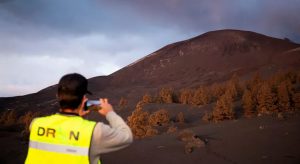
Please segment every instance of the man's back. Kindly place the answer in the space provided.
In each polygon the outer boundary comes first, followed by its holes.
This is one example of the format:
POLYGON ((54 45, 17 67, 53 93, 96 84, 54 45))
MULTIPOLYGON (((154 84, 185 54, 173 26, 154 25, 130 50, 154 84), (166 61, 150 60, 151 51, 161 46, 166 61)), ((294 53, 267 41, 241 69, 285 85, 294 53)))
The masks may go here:
MULTIPOLYGON (((129 145, 133 141, 131 130, 122 119, 114 112, 110 112, 106 117, 111 126, 98 122, 96 125, 96 122, 86 120, 76 115, 64 114, 59 113, 51 116, 43 117, 34 119, 31 125, 31 132, 32 132, 30 137, 31 143, 30 147, 37 149, 38 143, 36 142, 42 142, 43 144, 39 144, 39 146, 45 149, 41 151, 47 151, 47 145, 51 151, 57 149, 58 152, 70 154, 76 154, 80 157, 80 152, 88 152, 88 157, 89 163, 95 164, 98 163, 101 154, 121 149, 129 145), (55 147, 54 144, 65 145, 55 147), (88 145, 88 147, 84 147, 83 145, 88 145), (79 147, 82 145, 83 147, 79 147)), ((41 158, 37 160, 41 163, 56 163, 55 161, 60 161, 62 159, 58 159, 57 154, 53 154, 55 155, 52 157, 48 155, 36 155, 41 158)), ((30 153, 33 150, 29 150, 27 158, 30 159, 29 155, 34 155, 30 153)), ((62 161, 67 161, 65 156, 62 161)), ((26 163, 33 163, 27 160, 26 160, 26 163)), ((76 161, 82 161, 77 159, 76 161)))
POLYGON ((60 114, 55 114, 50 116, 38 118, 34 120, 31 126, 30 142, 28 154, 27 158, 25 163, 59 163, 62 161, 68 161, 71 163, 77 162, 84 163, 89 163, 89 150, 94 127, 96 123, 91 121, 85 120, 78 116, 68 116, 60 114))
POLYGON ((58 86, 57 98, 60 106, 59 113, 50 116, 38 118, 32 121, 31 125, 30 140, 28 154, 25 163, 90 163, 95 164, 99 163, 100 156, 101 154, 121 149, 129 145, 133 141, 132 132, 122 118, 115 113, 112 106, 107 99, 99 99, 98 113, 102 116, 105 116, 109 123, 109 125, 99 122, 89 121, 82 118, 82 117, 90 112, 90 110, 86 110, 85 105, 88 99, 85 94, 92 94, 87 90, 88 86, 88 82, 86 78, 79 74, 73 73, 75 74, 67 74, 60 79, 58 86))

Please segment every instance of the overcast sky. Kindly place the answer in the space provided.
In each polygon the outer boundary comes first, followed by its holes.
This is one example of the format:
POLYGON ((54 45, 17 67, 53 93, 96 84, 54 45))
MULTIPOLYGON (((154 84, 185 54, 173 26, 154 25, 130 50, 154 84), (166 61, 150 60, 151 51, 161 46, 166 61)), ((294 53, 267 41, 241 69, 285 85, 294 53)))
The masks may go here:
POLYGON ((300 43, 300 0, 294 0, 0 0, 0 97, 21 95, 36 92, 50 85, 56 84, 61 76, 67 73, 78 72, 89 78, 94 76, 107 75, 168 44, 199 35, 209 31, 221 29, 235 29, 248 30, 280 38, 289 38, 293 41, 300 43))

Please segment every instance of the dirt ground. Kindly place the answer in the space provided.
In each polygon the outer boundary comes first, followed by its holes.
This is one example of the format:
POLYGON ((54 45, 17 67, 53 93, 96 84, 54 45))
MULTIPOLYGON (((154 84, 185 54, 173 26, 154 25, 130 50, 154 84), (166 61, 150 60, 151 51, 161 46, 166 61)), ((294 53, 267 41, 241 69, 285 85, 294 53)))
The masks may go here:
POLYGON ((176 133, 171 135, 165 134, 151 138, 136 141, 128 148, 117 152, 104 155, 102 159, 103 163, 127 163, 137 163, 152 164, 159 163, 170 164, 183 163, 187 164, 202 163, 219 163, 223 164, 232 163, 295 163, 300 163, 300 153, 299 149, 300 145, 300 133, 299 129, 300 123, 300 116, 297 115, 284 121, 282 121, 270 116, 250 119, 243 119, 232 121, 228 121, 218 124, 204 124, 190 128, 200 137, 208 141, 206 146, 201 148, 196 148, 191 154, 186 154, 184 150, 184 143, 180 141, 176 138, 176 133))
MULTIPOLYGON (((282 163, 293 164, 300 163, 300 133, 299 129, 300 125, 300 112, 288 116, 287 120, 281 120, 272 116, 265 116, 248 119, 243 118, 231 121, 225 121, 217 124, 213 123, 206 123, 199 120, 189 120, 189 123, 179 126, 177 132, 169 134, 164 132, 157 136, 143 139, 137 140, 129 147, 119 151, 102 155, 102 163, 113 164, 124 163, 141 164, 154 164, 158 163, 169 164, 183 163, 187 164, 204 163, 218 163, 222 164, 233 163, 269 163, 276 164, 282 163), (195 148, 193 152, 186 154, 184 149, 185 143, 177 139, 178 133, 184 129, 189 129, 193 131, 203 140, 207 142, 206 146, 199 148, 195 148)), ((0 164, 13 163, 24 163, 27 151, 27 142, 21 139, 19 132, 10 131, 10 132, 2 130, 0 132, 0 143, 1 147, 0 164)), ((193 119, 195 117, 189 117, 193 119)))

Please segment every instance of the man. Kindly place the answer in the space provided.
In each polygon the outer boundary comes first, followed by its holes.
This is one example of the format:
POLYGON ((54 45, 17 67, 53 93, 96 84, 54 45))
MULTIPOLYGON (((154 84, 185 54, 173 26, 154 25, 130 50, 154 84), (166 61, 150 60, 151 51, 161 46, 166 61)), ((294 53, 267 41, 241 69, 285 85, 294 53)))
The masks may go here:
POLYGON ((30 140, 28 154, 25 163, 28 164, 44 164, 49 163, 53 164, 62 163, 82 163, 80 164, 88 163, 95 164, 100 162, 100 154, 118 150, 127 146, 133 141, 132 133, 130 129, 126 124, 122 118, 113 111, 113 107, 109 104, 107 99, 99 99, 101 108, 98 112, 100 115, 105 116, 110 125, 107 125, 101 122, 96 123, 96 122, 83 119, 82 116, 83 116, 90 112, 84 110, 84 105, 87 100, 86 94, 91 92, 87 91, 88 82, 86 78, 79 74, 73 73, 75 74, 67 74, 60 79, 58 86, 57 97, 61 108, 59 112, 53 115, 34 119, 31 124, 30 140))

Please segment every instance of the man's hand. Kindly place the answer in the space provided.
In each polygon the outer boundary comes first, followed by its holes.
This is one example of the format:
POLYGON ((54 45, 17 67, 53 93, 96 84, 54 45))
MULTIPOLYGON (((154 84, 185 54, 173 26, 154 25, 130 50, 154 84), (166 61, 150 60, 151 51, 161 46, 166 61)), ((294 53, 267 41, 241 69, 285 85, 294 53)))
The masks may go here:
POLYGON ((100 105, 101 109, 98 111, 101 115, 106 116, 109 112, 113 111, 113 109, 112 105, 108 103, 108 99, 104 98, 105 99, 100 98, 99 101, 100 101, 100 105))
POLYGON ((79 107, 78 113, 80 116, 84 116, 88 114, 90 111, 88 110, 86 111, 84 110, 85 106, 85 102, 88 100, 86 96, 84 96, 83 99, 82 103, 80 105, 80 109, 79 107))

